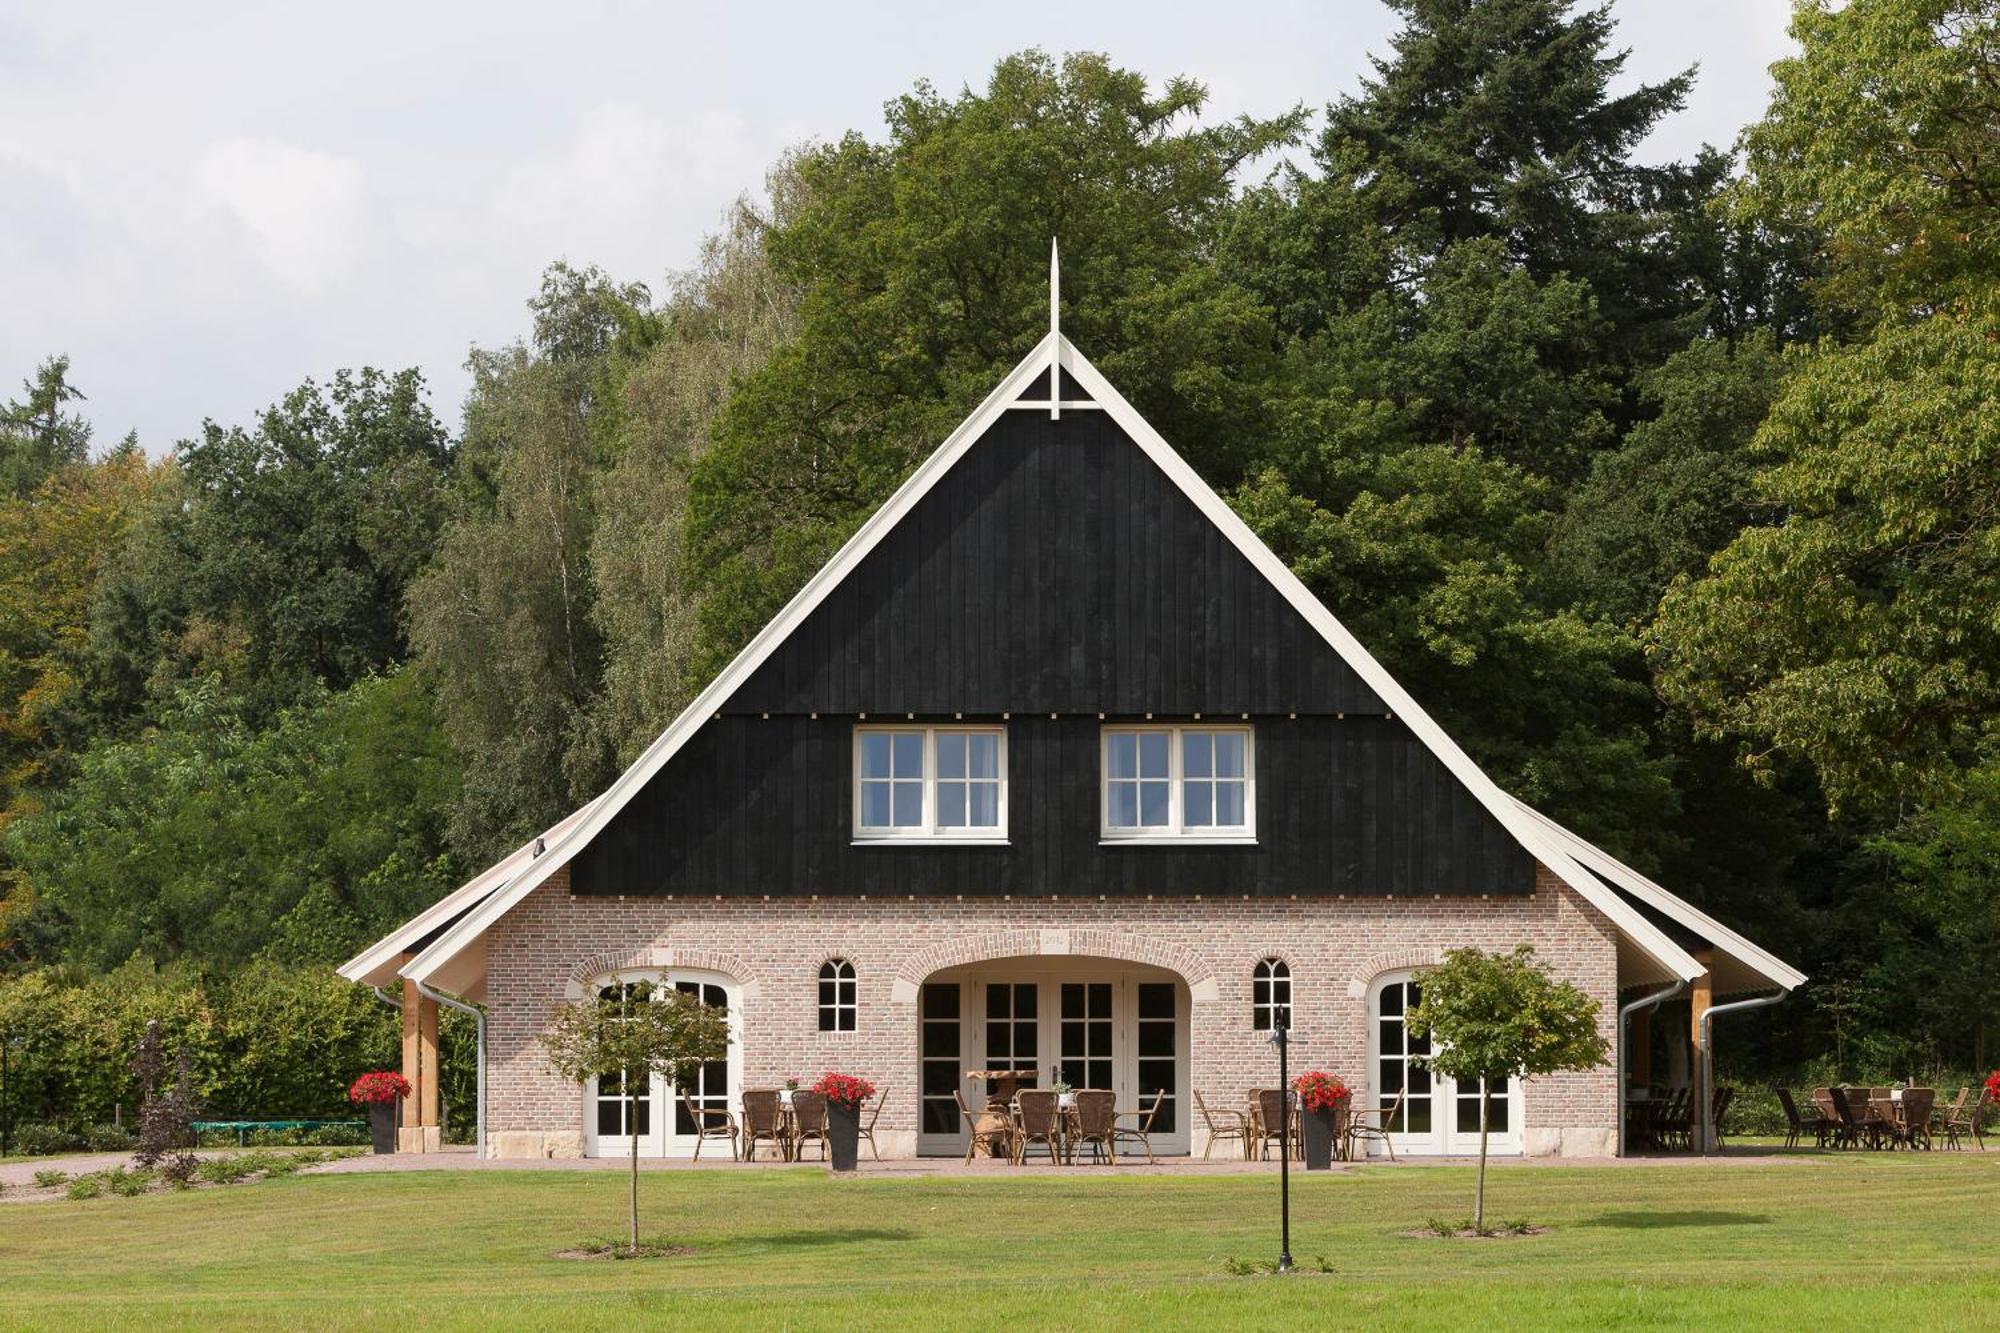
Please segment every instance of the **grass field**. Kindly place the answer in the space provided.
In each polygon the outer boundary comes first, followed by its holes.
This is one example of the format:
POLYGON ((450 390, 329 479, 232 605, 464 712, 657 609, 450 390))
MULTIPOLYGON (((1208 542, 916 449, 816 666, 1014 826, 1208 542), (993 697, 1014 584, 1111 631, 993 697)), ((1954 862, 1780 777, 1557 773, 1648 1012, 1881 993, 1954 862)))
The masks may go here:
POLYGON ((705 1328, 1110 1326, 1298 1329, 1336 1320, 1393 1328, 1992 1327, 2000 1322, 2000 1155, 1845 1155, 1771 1167, 1506 1168, 1493 1174, 1491 1215, 1530 1218, 1554 1229, 1529 1238, 1446 1241, 1401 1235, 1430 1217, 1463 1217, 1472 1175, 1462 1167, 1367 1169, 1348 1175, 1294 1178, 1293 1254, 1308 1268, 1325 1255, 1332 1275, 1227 1277, 1223 1261, 1276 1255, 1276 1179, 1262 1176, 832 1178, 817 1168, 646 1174, 642 1202, 649 1237, 694 1247, 692 1255, 635 1262, 563 1261, 554 1251, 620 1230, 625 1177, 615 1172, 446 1171, 298 1177, 176 1195, 0 1206, 0 1327, 568 1328, 680 1323, 705 1328))

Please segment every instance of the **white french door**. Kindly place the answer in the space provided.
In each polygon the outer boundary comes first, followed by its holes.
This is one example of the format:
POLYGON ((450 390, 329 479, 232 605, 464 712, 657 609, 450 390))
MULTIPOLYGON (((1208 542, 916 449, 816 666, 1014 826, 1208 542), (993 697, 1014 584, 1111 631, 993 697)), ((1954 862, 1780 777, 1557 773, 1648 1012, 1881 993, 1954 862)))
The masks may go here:
POLYGON ((919 999, 921 1112, 919 1150, 924 1155, 958 1154, 965 1149, 964 1127, 952 1094, 961 1093, 970 1107, 982 1103, 989 1089, 964 1077, 973 1070, 1018 1070, 1032 1073, 1041 1088, 1060 1080, 1076 1087, 1113 1090, 1120 1110, 1150 1107, 1156 1095, 1164 1094, 1150 1132, 1155 1153, 1182 1154, 1188 1152, 1188 1003, 1185 986, 1168 972, 1080 962, 1034 969, 1000 963, 950 970, 923 984, 919 999))
MULTIPOLYGON (((1409 1033, 1404 1017, 1421 1000, 1421 983, 1406 973, 1379 980, 1370 992, 1369 1079, 1367 1107, 1388 1116, 1401 1094, 1402 1104, 1390 1127, 1396 1153, 1414 1155, 1476 1155, 1479 1147, 1479 1117, 1482 1092, 1487 1098, 1488 1152, 1511 1156, 1521 1151, 1519 1081, 1488 1087, 1482 1082, 1462 1084, 1426 1069, 1422 1059, 1431 1051, 1429 1039, 1409 1033)), ((1379 1143, 1370 1150, 1381 1153, 1379 1143)))
MULTIPOLYGON (((630 1155, 635 1137, 639 1155, 650 1157, 692 1156, 697 1140, 695 1120, 681 1096, 698 1108, 725 1110, 734 1105, 740 1085, 740 1017, 735 983, 721 974, 673 971, 666 980, 672 989, 728 1011, 731 1039, 726 1059, 705 1063, 684 1089, 663 1077, 629 1079, 623 1071, 608 1071, 586 1085, 587 1150, 593 1157, 630 1155)), ((602 979, 598 984, 600 998, 645 1002, 659 982, 657 972, 602 979)))

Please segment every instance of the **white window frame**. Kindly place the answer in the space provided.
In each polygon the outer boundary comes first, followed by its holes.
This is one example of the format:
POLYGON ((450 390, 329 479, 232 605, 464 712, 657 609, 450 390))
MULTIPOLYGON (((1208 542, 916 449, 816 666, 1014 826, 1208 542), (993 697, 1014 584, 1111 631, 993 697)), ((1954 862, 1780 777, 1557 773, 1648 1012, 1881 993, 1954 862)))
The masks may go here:
POLYGON ((1251 845, 1256 843, 1255 731, 1250 724, 1105 724, 1100 731, 1100 842, 1126 845, 1170 844, 1251 845), (1186 734, 1238 734, 1244 738, 1244 825, 1185 827, 1183 807, 1184 778, 1183 745, 1186 734), (1111 769, 1108 749, 1114 735, 1168 734, 1169 738, 1169 820, 1164 828, 1125 828, 1112 825, 1110 818, 1111 769))
POLYGON ((818 1034, 823 1035, 852 1035, 858 1032, 858 973, 850 959, 843 956, 824 959, 816 976, 818 1003, 818 1034), (824 989, 829 983, 834 987, 834 999, 830 1004, 824 997, 824 989), (844 1015, 846 1026, 840 1024, 844 1015))
POLYGON ((1293 1027, 1292 974, 1287 960, 1274 954, 1260 959, 1253 969, 1252 1012, 1252 1031, 1268 1032, 1275 1030, 1276 1018, 1282 1013, 1288 1030, 1293 1027), (1262 1002, 1256 1001, 1254 985, 1260 980, 1266 983, 1269 998, 1262 1002), (1277 997, 1281 984, 1285 996, 1281 1002, 1277 997))
POLYGON ((858 724, 854 727, 851 750, 851 821, 855 845, 1008 845, 1009 794, 1007 730, 1005 726, 958 722, 933 724, 858 724), (861 749, 864 735, 914 734, 923 736, 923 758, 920 825, 914 828, 866 828, 862 822, 863 783, 861 749), (997 738, 997 825, 991 827, 943 828, 938 825, 938 786, 937 741, 941 733, 990 735, 997 738))

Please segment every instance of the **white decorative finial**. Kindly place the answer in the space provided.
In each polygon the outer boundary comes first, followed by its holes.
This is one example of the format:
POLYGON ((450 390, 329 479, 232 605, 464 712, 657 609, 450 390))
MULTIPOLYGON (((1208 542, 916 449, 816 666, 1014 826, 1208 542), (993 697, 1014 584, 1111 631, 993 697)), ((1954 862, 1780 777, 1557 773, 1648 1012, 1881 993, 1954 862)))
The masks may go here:
POLYGON ((1052 236, 1051 247, 1049 294, 1050 328, 1051 333, 1059 333, 1059 308, 1060 290, 1059 259, 1057 241, 1052 236))
POLYGON ((1050 416, 1052 420, 1060 418, 1060 376, 1061 342, 1059 327, 1060 285, 1058 244, 1052 235, 1049 290, 1050 326, 1051 343, 1049 369, 1050 416))

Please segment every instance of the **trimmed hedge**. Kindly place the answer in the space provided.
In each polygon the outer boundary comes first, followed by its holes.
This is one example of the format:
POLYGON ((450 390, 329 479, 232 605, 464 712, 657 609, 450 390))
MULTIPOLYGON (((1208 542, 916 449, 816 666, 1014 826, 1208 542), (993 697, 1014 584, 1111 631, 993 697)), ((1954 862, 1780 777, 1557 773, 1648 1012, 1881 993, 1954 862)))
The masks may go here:
MULTIPOLYGON (((399 1066, 399 1015, 368 992, 322 967, 286 967, 261 961, 227 973, 207 973, 188 965, 160 967, 136 959, 108 973, 96 974, 65 965, 0 978, 0 1033, 17 1037, 6 1093, 19 1145, 33 1132, 68 1152, 91 1146, 93 1132, 115 1119, 136 1123, 139 1093, 130 1062, 148 1020, 159 1019, 169 1056, 187 1045, 202 1105, 201 1119, 353 1119, 358 1114, 345 1098, 353 1077, 366 1070, 399 1066)), ((441 1013, 441 1087, 453 1135, 469 1137, 474 1108, 475 1044, 472 1020, 454 1010, 441 1013)), ((128 1142, 99 1150, 122 1150, 128 1142)))

